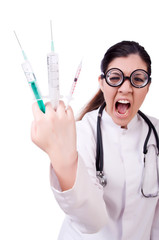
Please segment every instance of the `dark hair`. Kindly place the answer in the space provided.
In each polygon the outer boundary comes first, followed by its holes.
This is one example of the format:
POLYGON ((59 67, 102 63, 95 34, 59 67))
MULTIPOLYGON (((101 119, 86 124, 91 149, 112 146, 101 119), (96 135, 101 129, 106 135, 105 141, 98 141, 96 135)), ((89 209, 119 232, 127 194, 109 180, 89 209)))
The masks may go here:
POLYGON ((136 42, 132 41, 123 41, 116 44, 109 48, 105 54, 103 59, 101 63, 101 70, 104 74, 110 62, 114 59, 118 57, 126 57, 131 54, 138 54, 141 58, 147 65, 147 71, 151 76, 151 61, 150 57, 143 47, 136 42))
MULTIPOLYGON (((123 41, 114 45, 108 49, 103 58, 101 62, 101 70, 104 74, 105 73, 108 67, 108 66, 113 59, 120 57, 126 57, 131 54, 138 54, 145 63, 146 63, 147 67, 147 71, 150 76, 151 74, 151 61, 150 57, 144 48, 136 42, 132 41, 123 41)), ((85 107, 81 113, 78 119, 79 120, 81 120, 86 113, 96 109, 104 102, 104 98, 103 94, 101 90, 99 90, 96 94, 85 107)))

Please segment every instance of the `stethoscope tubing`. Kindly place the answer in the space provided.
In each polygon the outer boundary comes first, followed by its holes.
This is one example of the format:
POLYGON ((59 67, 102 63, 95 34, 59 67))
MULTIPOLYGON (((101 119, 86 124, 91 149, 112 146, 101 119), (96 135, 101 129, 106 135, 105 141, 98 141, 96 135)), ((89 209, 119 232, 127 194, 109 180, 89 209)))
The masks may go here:
MULTIPOLYGON (((97 136, 96 155, 96 169, 97 177, 99 178, 100 184, 104 187, 106 186, 107 182, 106 177, 105 179, 103 168, 104 168, 103 157, 103 145, 102 141, 101 124, 101 120, 103 111, 106 105, 106 103, 104 102, 99 109, 98 113, 97 122, 97 136)), ((158 158, 159 152, 159 138, 156 130, 154 126, 150 120, 144 113, 139 110, 138 109, 138 114, 144 119, 148 126, 148 131, 144 144, 143 149, 143 153, 145 157, 146 156, 148 149, 148 142, 150 138, 152 130, 153 130, 154 136, 155 136, 157 152, 156 153, 158 158)), ((157 166, 157 171, 158 185, 159 183, 159 171, 157 166)), ((143 196, 148 197, 144 194, 143 189, 144 188, 141 188, 141 193, 142 191, 143 196)), ((145 165, 145 160, 146 158, 144 157, 144 163, 145 165)))
POLYGON ((151 134, 151 130, 153 130, 156 142, 157 150, 158 150, 157 155, 159 154, 159 138, 156 130, 154 126, 147 116, 142 112, 139 110, 138 109, 138 114, 143 118, 148 125, 149 129, 147 136, 145 140, 143 152, 145 155, 147 152, 147 147, 149 139, 151 134))

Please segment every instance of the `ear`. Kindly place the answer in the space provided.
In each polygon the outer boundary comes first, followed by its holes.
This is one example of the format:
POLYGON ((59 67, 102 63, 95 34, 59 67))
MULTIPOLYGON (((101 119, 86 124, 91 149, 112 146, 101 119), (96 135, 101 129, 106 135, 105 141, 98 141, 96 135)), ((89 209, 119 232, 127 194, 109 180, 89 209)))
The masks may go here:
POLYGON ((104 85, 104 83, 102 78, 101 77, 100 75, 98 78, 99 86, 102 92, 104 91, 103 83, 104 85))

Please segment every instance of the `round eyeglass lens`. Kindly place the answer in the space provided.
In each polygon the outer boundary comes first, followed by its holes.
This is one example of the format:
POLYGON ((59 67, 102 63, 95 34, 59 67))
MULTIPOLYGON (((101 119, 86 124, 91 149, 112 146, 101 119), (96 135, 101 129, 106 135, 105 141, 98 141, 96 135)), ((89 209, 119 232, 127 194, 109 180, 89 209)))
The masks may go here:
POLYGON ((110 69, 106 74, 106 81, 109 85, 114 86, 119 86, 123 80, 123 75, 121 71, 117 69, 110 69))
POLYGON ((145 71, 141 70, 138 70, 134 71, 131 77, 132 84, 136 87, 141 88, 139 87, 144 87, 148 82, 148 75, 145 71))

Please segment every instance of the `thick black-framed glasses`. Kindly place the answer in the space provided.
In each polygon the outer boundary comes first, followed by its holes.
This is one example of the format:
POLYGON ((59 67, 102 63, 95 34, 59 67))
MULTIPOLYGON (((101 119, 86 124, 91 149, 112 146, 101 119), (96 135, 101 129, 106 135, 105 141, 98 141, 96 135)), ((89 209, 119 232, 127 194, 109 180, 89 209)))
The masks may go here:
POLYGON ((122 85, 125 80, 129 80, 132 86, 136 88, 142 88, 146 86, 150 81, 151 83, 151 78, 149 74, 145 70, 141 69, 136 69, 138 70, 133 71, 129 77, 128 76, 124 76, 124 74, 120 69, 116 68, 110 68, 104 75, 102 72, 101 76, 102 80, 104 78, 107 84, 113 87, 117 87, 122 85))

